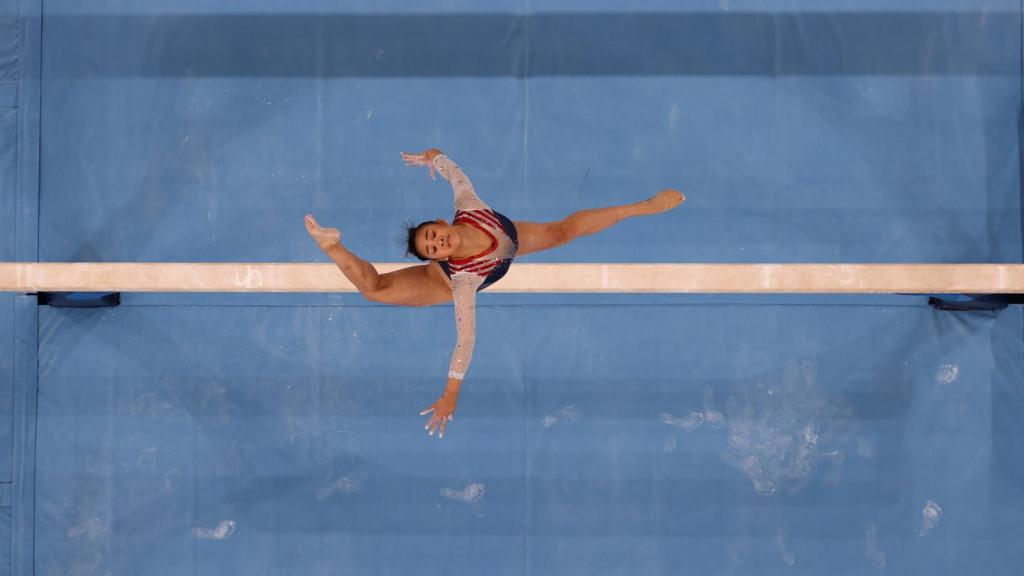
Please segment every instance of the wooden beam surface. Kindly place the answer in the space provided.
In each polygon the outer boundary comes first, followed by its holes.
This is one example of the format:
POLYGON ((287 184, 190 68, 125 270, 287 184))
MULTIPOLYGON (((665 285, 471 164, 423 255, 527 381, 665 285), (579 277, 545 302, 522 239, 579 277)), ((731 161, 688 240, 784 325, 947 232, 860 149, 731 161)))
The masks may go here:
MULTIPOLYGON (((528 293, 851 293, 1024 293, 1024 264, 731 264, 516 264, 489 292, 528 293)), ((21 293, 91 291, 116 292, 355 292, 354 288, 333 264, 269 263, 0 263, 0 291, 21 293)), ((410 264, 375 264, 381 273, 406 268, 410 264)))

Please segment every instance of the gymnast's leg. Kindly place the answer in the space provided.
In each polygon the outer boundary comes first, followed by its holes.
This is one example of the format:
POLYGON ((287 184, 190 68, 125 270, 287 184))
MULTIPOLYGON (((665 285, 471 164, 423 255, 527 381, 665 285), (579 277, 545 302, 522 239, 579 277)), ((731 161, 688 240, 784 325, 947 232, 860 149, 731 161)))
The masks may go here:
POLYGON ((606 229, 626 218, 660 213, 673 209, 685 200, 685 196, 679 191, 672 189, 667 189, 646 200, 631 204, 579 211, 560 221, 545 223, 536 223, 521 221, 514 222, 519 238, 519 248, 516 255, 524 255, 561 246, 579 237, 596 233, 606 229))
POLYGON ((305 220, 306 228, 321 249, 331 258, 346 277, 366 299, 376 302, 408 306, 424 306, 446 302, 452 299, 451 290, 437 264, 415 266, 383 274, 379 274, 372 264, 358 257, 346 249, 340 242, 340 232, 337 228, 322 228, 311 215, 307 215, 305 220), (439 270, 431 270, 432 265, 439 270))

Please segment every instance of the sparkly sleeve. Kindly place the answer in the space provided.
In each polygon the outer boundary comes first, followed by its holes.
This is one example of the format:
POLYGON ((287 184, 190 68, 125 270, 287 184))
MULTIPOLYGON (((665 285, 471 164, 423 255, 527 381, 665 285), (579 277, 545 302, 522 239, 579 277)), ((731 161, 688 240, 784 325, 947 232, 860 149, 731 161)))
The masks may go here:
POLYGON ((432 159, 433 165, 452 186, 454 194, 455 210, 489 209, 489 207, 476 194, 472 184, 469 179, 453 161, 443 154, 439 154, 432 159))
POLYGON ((452 278, 454 307, 456 320, 457 342, 452 354, 448 378, 463 380, 471 360, 475 343, 476 328, 475 323, 475 306, 477 289, 485 279, 477 274, 463 272, 454 274, 452 278))

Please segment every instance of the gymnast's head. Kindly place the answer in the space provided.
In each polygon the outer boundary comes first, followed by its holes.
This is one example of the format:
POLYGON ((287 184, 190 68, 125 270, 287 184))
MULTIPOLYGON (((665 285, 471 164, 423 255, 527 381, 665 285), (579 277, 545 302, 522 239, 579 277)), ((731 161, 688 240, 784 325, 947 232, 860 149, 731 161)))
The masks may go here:
POLYGON ((432 260, 437 261, 447 260, 461 243, 461 237, 456 228, 448 224, 446 220, 440 219, 433 221, 427 221, 415 226, 410 225, 406 227, 407 235, 407 253, 416 257, 422 261, 432 260))

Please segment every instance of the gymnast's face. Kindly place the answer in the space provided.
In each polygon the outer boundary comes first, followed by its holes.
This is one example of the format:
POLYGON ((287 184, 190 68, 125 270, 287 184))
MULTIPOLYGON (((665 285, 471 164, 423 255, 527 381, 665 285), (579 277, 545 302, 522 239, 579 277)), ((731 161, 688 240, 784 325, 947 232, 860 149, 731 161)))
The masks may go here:
POLYGON ((460 244, 461 238, 455 228, 443 220, 439 220, 421 227, 416 236, 416 247, 420 254, 431 260, 447 260, 460 244))

